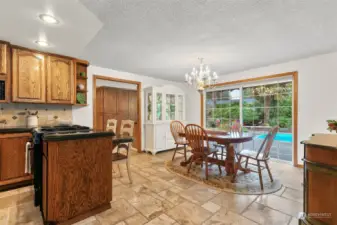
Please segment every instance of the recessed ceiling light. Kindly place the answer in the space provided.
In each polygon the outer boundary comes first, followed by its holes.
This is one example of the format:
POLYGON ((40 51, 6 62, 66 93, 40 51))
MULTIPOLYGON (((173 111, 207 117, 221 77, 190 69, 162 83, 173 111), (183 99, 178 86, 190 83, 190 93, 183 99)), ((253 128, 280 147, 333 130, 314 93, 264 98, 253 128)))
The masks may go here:
POLYGON ((48 42, 40 40, 34 42, 40 46, 45 47, 49 46, 48 42))
POLYGON ((48 14, 40 14, 39 17, 43 22, 50 24, 58 24, 59 22, 56 18, 48 14))

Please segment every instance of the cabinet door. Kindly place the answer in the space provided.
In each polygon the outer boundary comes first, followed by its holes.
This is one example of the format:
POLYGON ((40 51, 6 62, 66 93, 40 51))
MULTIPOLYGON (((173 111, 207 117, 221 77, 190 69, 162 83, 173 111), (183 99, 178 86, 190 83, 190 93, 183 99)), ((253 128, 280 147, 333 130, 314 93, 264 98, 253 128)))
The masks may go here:
POLYGON ((45 78, 45 57, 44 55, 25 50, 17 49, 13 49, 12 68, 12 94, 14 102, 21 102, 46 103, 46 95, 45 91, 46 87, 45 78))
POLYGON ((6 75, 7 73, 7 69, 8 53, 8 45, 6 44, 1 44, 0 42, 0 75, 6 75))
POLYGON ((106 113, 112 114, 116 114, 117 112, 117 89, 113 88, 104 88, 104 98, 103 103, 104 107, 103 111, 106 113))
POLYGON ((74 80, 73 61, 70 59, 59 57, 52 56, 48 56, 47 65, 47 102, 49 103, 74 104, 74 80))
POLYGON ((25 165, 26 161, 25 152, 25 146, 29 139, 28 135, 25 137, 15 137, 13 138, 9 137, 0 139, 0 180, 2 181, 25 176, 25 165))

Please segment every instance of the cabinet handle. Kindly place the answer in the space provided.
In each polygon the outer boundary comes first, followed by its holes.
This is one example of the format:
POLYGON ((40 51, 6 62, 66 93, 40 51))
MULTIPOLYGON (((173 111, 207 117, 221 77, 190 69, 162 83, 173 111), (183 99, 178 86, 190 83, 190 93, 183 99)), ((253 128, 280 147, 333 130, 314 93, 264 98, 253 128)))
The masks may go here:
POLYGON ((30 142, 28 142, 26 143, 25 152, 25 173, 31 173, 31 167, 30 163, 31 163, 29 150, 31 147, 32 146, 30 142))

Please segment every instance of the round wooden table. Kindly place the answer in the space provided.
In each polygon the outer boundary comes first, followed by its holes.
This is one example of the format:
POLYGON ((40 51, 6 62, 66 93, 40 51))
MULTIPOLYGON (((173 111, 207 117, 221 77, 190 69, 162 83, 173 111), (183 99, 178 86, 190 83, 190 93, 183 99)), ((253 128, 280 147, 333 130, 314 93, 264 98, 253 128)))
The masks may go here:
MULTIPOLYGON (((244 171, 245 173, 249 172, 249 169, 246 169, 242 167, 240 163, 235 162, 235 150, 233 144, 237 144, 247 142, 252 140, 254 136, 255 135, 253 135, 249 133, 237 133, 239 132, 229 133, 224 131, 214 130, 206 130, 208 136, 208 140, 212 142, 217 142, 217 144, 225 145, 226 149, 226 159, 224 160, 219 159, 209 158, 210 162, 216 162, 225 167, 227 175, 234 175, 237 171, 238 170, 244 171)), ((186 161, 182 162, 181 161, 181 166, 185 166, 189 164, 191 157, 186 161)), ((180 136, 185 137, 185 133, 180 133, 180 136)))

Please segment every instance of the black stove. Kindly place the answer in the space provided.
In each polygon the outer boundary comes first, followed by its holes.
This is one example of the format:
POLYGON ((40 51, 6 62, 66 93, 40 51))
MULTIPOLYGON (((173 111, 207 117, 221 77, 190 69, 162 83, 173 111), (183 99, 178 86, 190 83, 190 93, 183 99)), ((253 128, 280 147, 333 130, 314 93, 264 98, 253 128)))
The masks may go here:
POLYGON ((34 159, 34 193, 35 191, 34 202, 35 206, 40 206, 40 210, 42 211, 42 178, 43 164, 42 166, 43 158, 43 135, 61 134, 65 134, 64 135, 76 133, 90 132, 91 130, 89 127, 77 125, 58 125, 56 126, 43 126, 36 128, 33 132, 34 159))

